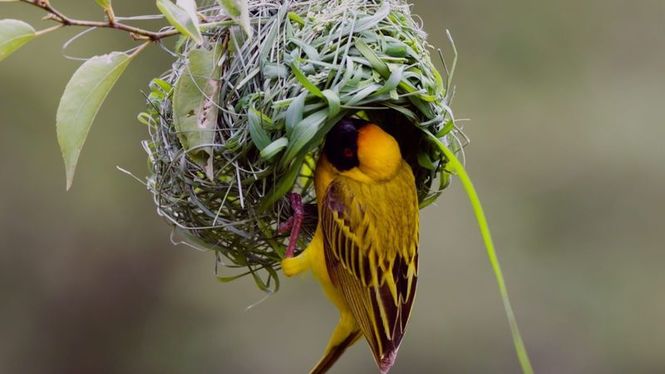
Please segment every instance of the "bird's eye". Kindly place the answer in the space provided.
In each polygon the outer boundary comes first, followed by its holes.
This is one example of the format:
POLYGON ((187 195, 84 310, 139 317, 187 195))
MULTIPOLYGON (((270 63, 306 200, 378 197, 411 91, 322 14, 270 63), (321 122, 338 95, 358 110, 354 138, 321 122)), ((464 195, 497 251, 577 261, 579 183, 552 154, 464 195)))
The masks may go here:
POLYGON ((352 158, 354 155, 354 153, 353 149, 349 148, 344 148, 343 152, 343 156, 346 158, 352 158))

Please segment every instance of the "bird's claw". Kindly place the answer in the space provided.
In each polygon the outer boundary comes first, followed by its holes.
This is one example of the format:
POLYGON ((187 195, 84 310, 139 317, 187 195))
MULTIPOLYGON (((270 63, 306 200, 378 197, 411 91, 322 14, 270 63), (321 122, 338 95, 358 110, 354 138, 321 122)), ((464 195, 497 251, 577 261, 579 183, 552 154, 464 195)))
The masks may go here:
POLYGON ((284 234, 288 232, 292 229, 295 219, 293 216, 286 221, 278 225, 277 232, 279 234, 284 234))
POLYGON ((290 230, 289 242, 285 254, 286 259, 294 256, 297 243, 304 217, 304 209, 301 195, 297 193, 289 193, 289 200, 294 214, 285 222, 279 225, 277 231, 281 234, 285 233, 290 230))

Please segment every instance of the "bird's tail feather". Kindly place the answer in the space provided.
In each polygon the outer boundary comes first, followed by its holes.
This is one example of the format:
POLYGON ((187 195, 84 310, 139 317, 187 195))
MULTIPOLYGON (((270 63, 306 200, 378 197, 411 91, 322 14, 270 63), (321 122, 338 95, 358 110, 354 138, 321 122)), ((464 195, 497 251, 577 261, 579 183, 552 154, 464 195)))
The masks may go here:
POLYGON ((333 346, 329 349, 326 352, 322 358, 310 372, 310 374, 323 374, 327 372, 344 352, 351 345, 359 338, 361 334, 360 329, 352 332, 344 339, 338 344, 333 346))

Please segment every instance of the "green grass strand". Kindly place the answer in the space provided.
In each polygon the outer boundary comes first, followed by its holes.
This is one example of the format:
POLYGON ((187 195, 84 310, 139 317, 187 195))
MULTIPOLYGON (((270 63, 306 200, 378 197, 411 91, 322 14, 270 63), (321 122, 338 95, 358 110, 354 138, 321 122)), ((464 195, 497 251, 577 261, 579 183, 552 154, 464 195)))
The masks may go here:
POLYGON ((447 168, 458 176, 471 203, 486 249, 487 254, 496 279, 504 307, 511 331, 514 345, 523 374, 533 374, 533 370, 529 356, 520 333, 509 297, 507 288, 495 249, 486 217, 479 198, 470 178, 462 164, 452 151, 447 148, 440 140, 429 133, 430 138, 431 138, 448 160, 447 168))

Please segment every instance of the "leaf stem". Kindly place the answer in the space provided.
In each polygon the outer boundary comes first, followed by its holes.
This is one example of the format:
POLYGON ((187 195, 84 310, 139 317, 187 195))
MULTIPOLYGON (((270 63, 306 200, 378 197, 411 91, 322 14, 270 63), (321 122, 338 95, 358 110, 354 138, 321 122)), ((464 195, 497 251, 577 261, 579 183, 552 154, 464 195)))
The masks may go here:
POLYGON ((430 139, 441 151, 448 161, 447 168, 458 176, 470 201, 479 226, 489 260, 494 273, 509 324, 516 352, 523 374, 533 374, 533 369, 527 351, 520 333, 514 312, 511 305, 506 284, 503 275, 492 239, 487 220, 479 198, 475 189, 464 167, 451 150, 446 147, 438 138, 430 133, 427 133, 430 139))
POLYGON ((62 24, 58 24, 51 27, 37 31, 35 34, 36 36, 40 36, 64 27, 64 25, 62 24))
POLYGON ((150 43, 150 41, 148 41, 144 43, 135 48, 135 49, 128 54, 133 57, 134 57, 144 50, 150 43))

